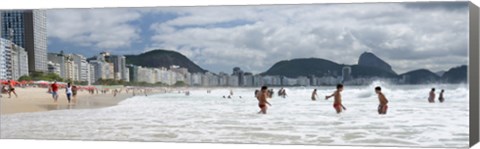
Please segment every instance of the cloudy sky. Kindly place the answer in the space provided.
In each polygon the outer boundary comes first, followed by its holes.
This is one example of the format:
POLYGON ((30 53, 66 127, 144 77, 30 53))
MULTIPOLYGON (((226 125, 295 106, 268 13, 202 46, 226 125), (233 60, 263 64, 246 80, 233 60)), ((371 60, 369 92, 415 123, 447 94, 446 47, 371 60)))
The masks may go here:
POLYGON ((417 69, 426 68, 435 71, 447 70, 452 67, 467 64, 468 46, 468 2, 444 3, 391 3, 345 4, 291 5, 235 6, 187 7, 129 8, 85 9, 60 9, 48 10, 48 52, 57 52, 61 50, 70 53, 80 53, 89 57, 102 51, 107 51, 117 54, 137 54, 154 49, 166 49, 180 52, 205 69, 215 72, 231 72, 233 67, 240 66, 243 70, 256 73, 265 71, 278 61, 299 58, 322 58, 344 64, 356 64, 361 53, 366 51, 372 52, 389 63, 398 74, 417 69))

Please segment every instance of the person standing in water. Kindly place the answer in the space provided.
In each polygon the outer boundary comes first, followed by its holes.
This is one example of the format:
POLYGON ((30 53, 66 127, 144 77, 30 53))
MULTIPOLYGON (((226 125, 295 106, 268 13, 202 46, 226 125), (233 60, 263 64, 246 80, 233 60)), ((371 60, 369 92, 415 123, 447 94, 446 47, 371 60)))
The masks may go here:
POLYGON ((387 107, 388 101, 387 99, 381 91, 381 87, 377 86, 376 88, 375 86, 375 91, 378 96, 379 102, 378 110, 378 114, 385 114, 387 113, 388 105, 387 107))
POLYGON ((257 98, 259 102, 259 106, 260 110, 258 113, 259 114, 266 114, 267 108, 267 103, 270 107, 272 105, 267 101, 268 93, 268 87, 266 86, 262 86, 260 91, 257 95, 257 98))
POLYGON ((434 103, 435 101, 435 88, 432 88, 429 94, 428 102, 430 103, 434 103))
POLYGON ((442 103, 444 102, 444 95, 443 97, 444 90, 442 89, 439 95, 439 102, 442 103))
POLYGON ((315 101, 318 96, 317 93, 317 89, 314 89, 311 97, 312 101, 315 101))
POLYGON ((65 89, 66 89, 66 94, 69 105, 71 101, 72 91, 72 87, 70 82, 68 83, 67 84, 67 85, 65 89))
POLYGON ((342 109, 345 110, 347 109, 342 105, 342 101, 341 94, 340 94, 343 90, 343 86, 342 84, 338 84, 336 88, 338 89, 332 94, 333 95, 327 96, 325 98, 325 100, 327 100, 332 97, 334 97, 334 102, 333 106, 335 109, 337 113, 338 114, 342 112, 342 109))

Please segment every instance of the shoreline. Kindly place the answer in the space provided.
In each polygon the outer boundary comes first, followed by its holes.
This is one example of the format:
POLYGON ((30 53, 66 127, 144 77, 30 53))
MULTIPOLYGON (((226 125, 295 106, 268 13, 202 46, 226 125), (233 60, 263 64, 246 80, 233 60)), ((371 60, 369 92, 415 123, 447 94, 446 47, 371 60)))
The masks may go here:
MULTIPOLYGON (((128 94, 124 92, 118 94, 114 97, 112 93, 98 94, 90 94, 86 91, 79 91, 77 95, 77 103, 73 103, 69 104, 66 97, 65 93, 61 92, 64 90, 59 90, 59 95, 57 103, 54 103, 51 94, 46 93, 47 88, 16 88, 16 91, 19 97, 15 97, 12 92, 12 97, 8 99, 8 94, 2 94, 2 97, 0 99, 0 116, 20 113, 41 112, 56 110, 81 109, 91 109, 107 107, 118 105, 122 101, 129 98, 134 97, 132 94, 128 94)), ((148 94, 156 94, 156 92, 152 92, 148 94)))

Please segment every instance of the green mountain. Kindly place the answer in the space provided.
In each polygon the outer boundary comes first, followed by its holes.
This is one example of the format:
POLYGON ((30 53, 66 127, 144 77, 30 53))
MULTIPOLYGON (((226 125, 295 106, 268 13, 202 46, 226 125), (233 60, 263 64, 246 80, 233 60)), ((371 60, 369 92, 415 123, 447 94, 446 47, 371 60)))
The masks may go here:
POLYGON ((446 83, 466 83, 467 81, 467 67, 466 65, 462 65, 462 66, 452 68, 446 72, 442 75, 441 80, 446 83))
POLYGON ((279 75, 288 77, 309 76, 314 75, 320 77, 330 75, 340 75, 341 73, 342 65, 327 60, 315 58, 308 58, 306 59, 300 59, 286 60, 278 62, 265 72, 261 75, 279 75))
POLYGON ((187 68, 190 73, 203 73, 207 72, 206 70, 200 67, 196 64, 194 63, 185 56, 177 52, 173 51, 157 49, 158 50, 154 50, 143 53, 139 55, 125 55, 127 64, 131 64, 144 67, 152 67, 156 68, 161 67, 169 68, 172 65, 176 65, 185 68, 187 68))
POLYGON ((307 59, 299 59, 287 60, 278 62, 265 72, 261 75, 277 75, 289 77, 294 78, 301 76, 311 76, 313 75, 317 77, 330 76, 341 76, 343 67, 347 66, 351 67, 351 74, 354 78, 359 77, 367 77, 365 78, 373 77, 394 78, 398 76, 394 73, 380 68, 367 66, 355 65, 348 65, 338 64, 334 62, 322 59, 316 58, 309 58, 307 59))
POLYGON ((392 69, 390 65, 372 53, 368 52, 365 52, 361 54, 358 61, 358 65, 362 66, 366 66, 373 67, 387 71, 390 73, 396 74, 392 69))
POLYGON ((440 76, 426 69, 419 69, 417 70, 411 71, 400 75, 400 77, 405 78, 405 83, 410 84, 419 84, 434 83, 438 82, 440 80, 440 76))

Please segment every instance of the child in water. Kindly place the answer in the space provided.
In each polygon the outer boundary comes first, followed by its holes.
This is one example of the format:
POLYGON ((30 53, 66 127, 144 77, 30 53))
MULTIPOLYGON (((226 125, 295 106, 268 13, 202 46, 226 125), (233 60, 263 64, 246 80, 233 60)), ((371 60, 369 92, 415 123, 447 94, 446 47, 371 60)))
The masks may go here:
POLYGON ((343 90, 343 86, 342 84, 338 84, 336 88, 338 89, 332 94, 333 95, 327 96, 326 95, 325 100, 327 100, 332 97, 334 97, 334 102, 333 106, 335 109, 337 113, 338 114, 342 112, 342 108, 343 110, 347 110, 346 109, 342 104, 341 94, 340 94, 343 90))
POLYGON ((388 101, 384 95, 381 91, 381 87, 377 86, 376 88, 375 86, 375 91, 378 96, 379 102, 378 110, 378 114, 386 114, 387 112, 388 107, 387 105, 388 101))

